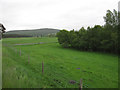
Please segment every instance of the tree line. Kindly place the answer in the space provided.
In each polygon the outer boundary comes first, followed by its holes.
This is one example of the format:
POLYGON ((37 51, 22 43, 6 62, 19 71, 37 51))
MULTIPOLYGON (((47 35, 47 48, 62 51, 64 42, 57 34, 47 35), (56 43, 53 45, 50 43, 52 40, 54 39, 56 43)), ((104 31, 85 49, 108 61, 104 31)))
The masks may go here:
POLYGON ((79 31, 77 31, 74 30, 68 31, 64 29, 57 33, 58 41, 63 47, 68 48, 73 48, 78 49, 84 51, 97 51, 104 52, 117 53, 119 48, 118 45, 118 38, 119 34, 118 29, 120 25, 119 21, 120 17, 120 13, 115 10, 114 9, 112 13, 110 10, 107 10, 106 16, 103 17, 106 23, 104 23, 106 24, 102 26, 100 25, 96 25, 93 27, 87 27, 87 28, 86 30, 83 26, 79 31))

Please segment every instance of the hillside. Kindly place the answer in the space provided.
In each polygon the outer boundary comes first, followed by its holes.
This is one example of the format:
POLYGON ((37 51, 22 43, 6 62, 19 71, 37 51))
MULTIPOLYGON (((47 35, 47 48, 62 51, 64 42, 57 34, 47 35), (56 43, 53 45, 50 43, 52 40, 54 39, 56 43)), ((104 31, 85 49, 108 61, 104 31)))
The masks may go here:
POLYGON ((5 33, 5 37, 7 35, 16 35, 21 36, 19 35, 26 36, 31 36, 35 37, 36 36, 48 36, 50 34, 55 34, 60 31, 59 30, 59 29, 43 28, 42 29, 38 29, 26 30, 17 30, 9 31, 5 33))
POLYGON ((2 44, 2 73, 2 87, 5 88, 75 88, 79 88, 80 84, 80 79, 82 79, 83 84, 83 88, 82 90, 89 88, 93 89, 94 88, 118 88, 118 57, 117 55, 94 52, 90 52, 80 51, 74 49, 66 48, 62 48, 60 44, 58 43, 52 43, 58 41, 56 37, 54 37, 48 38, 50 37, 37 38, 31 37, 33 38, 8 38, 3 39, 2 44), (43 44, 29 45, 15 45, 15 44, 36 43, 38 42, 44 42, 43 44), (43 64, 44 71, 42 71, 42 61, 44 65, 43 64))

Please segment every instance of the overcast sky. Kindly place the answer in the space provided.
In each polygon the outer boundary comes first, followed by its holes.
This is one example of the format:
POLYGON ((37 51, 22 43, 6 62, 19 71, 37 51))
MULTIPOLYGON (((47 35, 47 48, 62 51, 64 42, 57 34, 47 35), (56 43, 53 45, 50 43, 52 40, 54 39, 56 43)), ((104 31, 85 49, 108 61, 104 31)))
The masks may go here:
POLYGON ((108 9, 112 11, 114 9, 118 10, 118 1, 120 0, 0 0, 0 22, 3 23, 7 30, 12 30, 29 29, 46 28, 50 28, 73 30, 72 29, 78 30, 82 27, 92 26, 97 25, 103 25, 104 23, 103 15, 104 17, 108 9))

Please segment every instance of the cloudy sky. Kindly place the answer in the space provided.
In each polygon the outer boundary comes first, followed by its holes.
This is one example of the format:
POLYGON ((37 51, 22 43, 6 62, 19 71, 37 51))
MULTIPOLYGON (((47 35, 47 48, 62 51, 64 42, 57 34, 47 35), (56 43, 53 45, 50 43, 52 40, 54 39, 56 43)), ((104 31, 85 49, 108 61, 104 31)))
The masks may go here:
POLYGON ((28 29, 47 28, 65 29, 69 30, 73 29, 77 30, 83 27, 98 25, 103 25, 104 23, 103 16, 105 16, 106 12, 106 10, 110 9, 111 11, 114 9, 118 10, 118 1, 120 0, 0 0, 0 23, 3 23, 7 30, 7 31, 12 30, 28 29))

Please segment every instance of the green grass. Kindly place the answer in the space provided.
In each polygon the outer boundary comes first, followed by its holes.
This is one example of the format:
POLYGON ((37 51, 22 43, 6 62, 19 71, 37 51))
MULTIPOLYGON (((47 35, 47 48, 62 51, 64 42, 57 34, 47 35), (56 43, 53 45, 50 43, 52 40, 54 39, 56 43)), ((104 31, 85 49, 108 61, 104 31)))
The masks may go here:
POLYGON ((57 42, 57 38, 50 37, 52 38, 45 37, 41 38, 33 37, 29 37, 27 38, 16 38, 18 39, 14 38, 7 38, 3 40, 3 44, 20 44, 29 43, 33 43, 46 42, 57 42))
MULTIPOLYGON (((63 48, 58 44, 60 43, 51 43, 47 44, 32 45, 20 46, 14 46, 7 47, 9 46, 3 46, 3 87, 6 88, 57 88, 78 88, 79 86, 80 79, 84 80, 83 81, 83 87, 86 88, 117 88, 118 86, 118 57, 117 55, 107 54, 92 52, 84 52, 76 50, 63 48), (42 68, 41 70, 42 64, 42 60, 44 63, 44 74, 42 74, 42 68), (69 81, 71 80, 75 80, 77 82, 74 84, 70 84, 69 81), (22 52, 20 57, 19 52, 20 48, 22 52), (28 56, 30 56, 30 60, 28 64, 28 56), (79 68, 81 69, 76 69, 79 68)), ((56 42, 58 38, 16 38, 12 39, 4 39, 3 42, 5 44, 25 43, 38 42, 56 42)))

